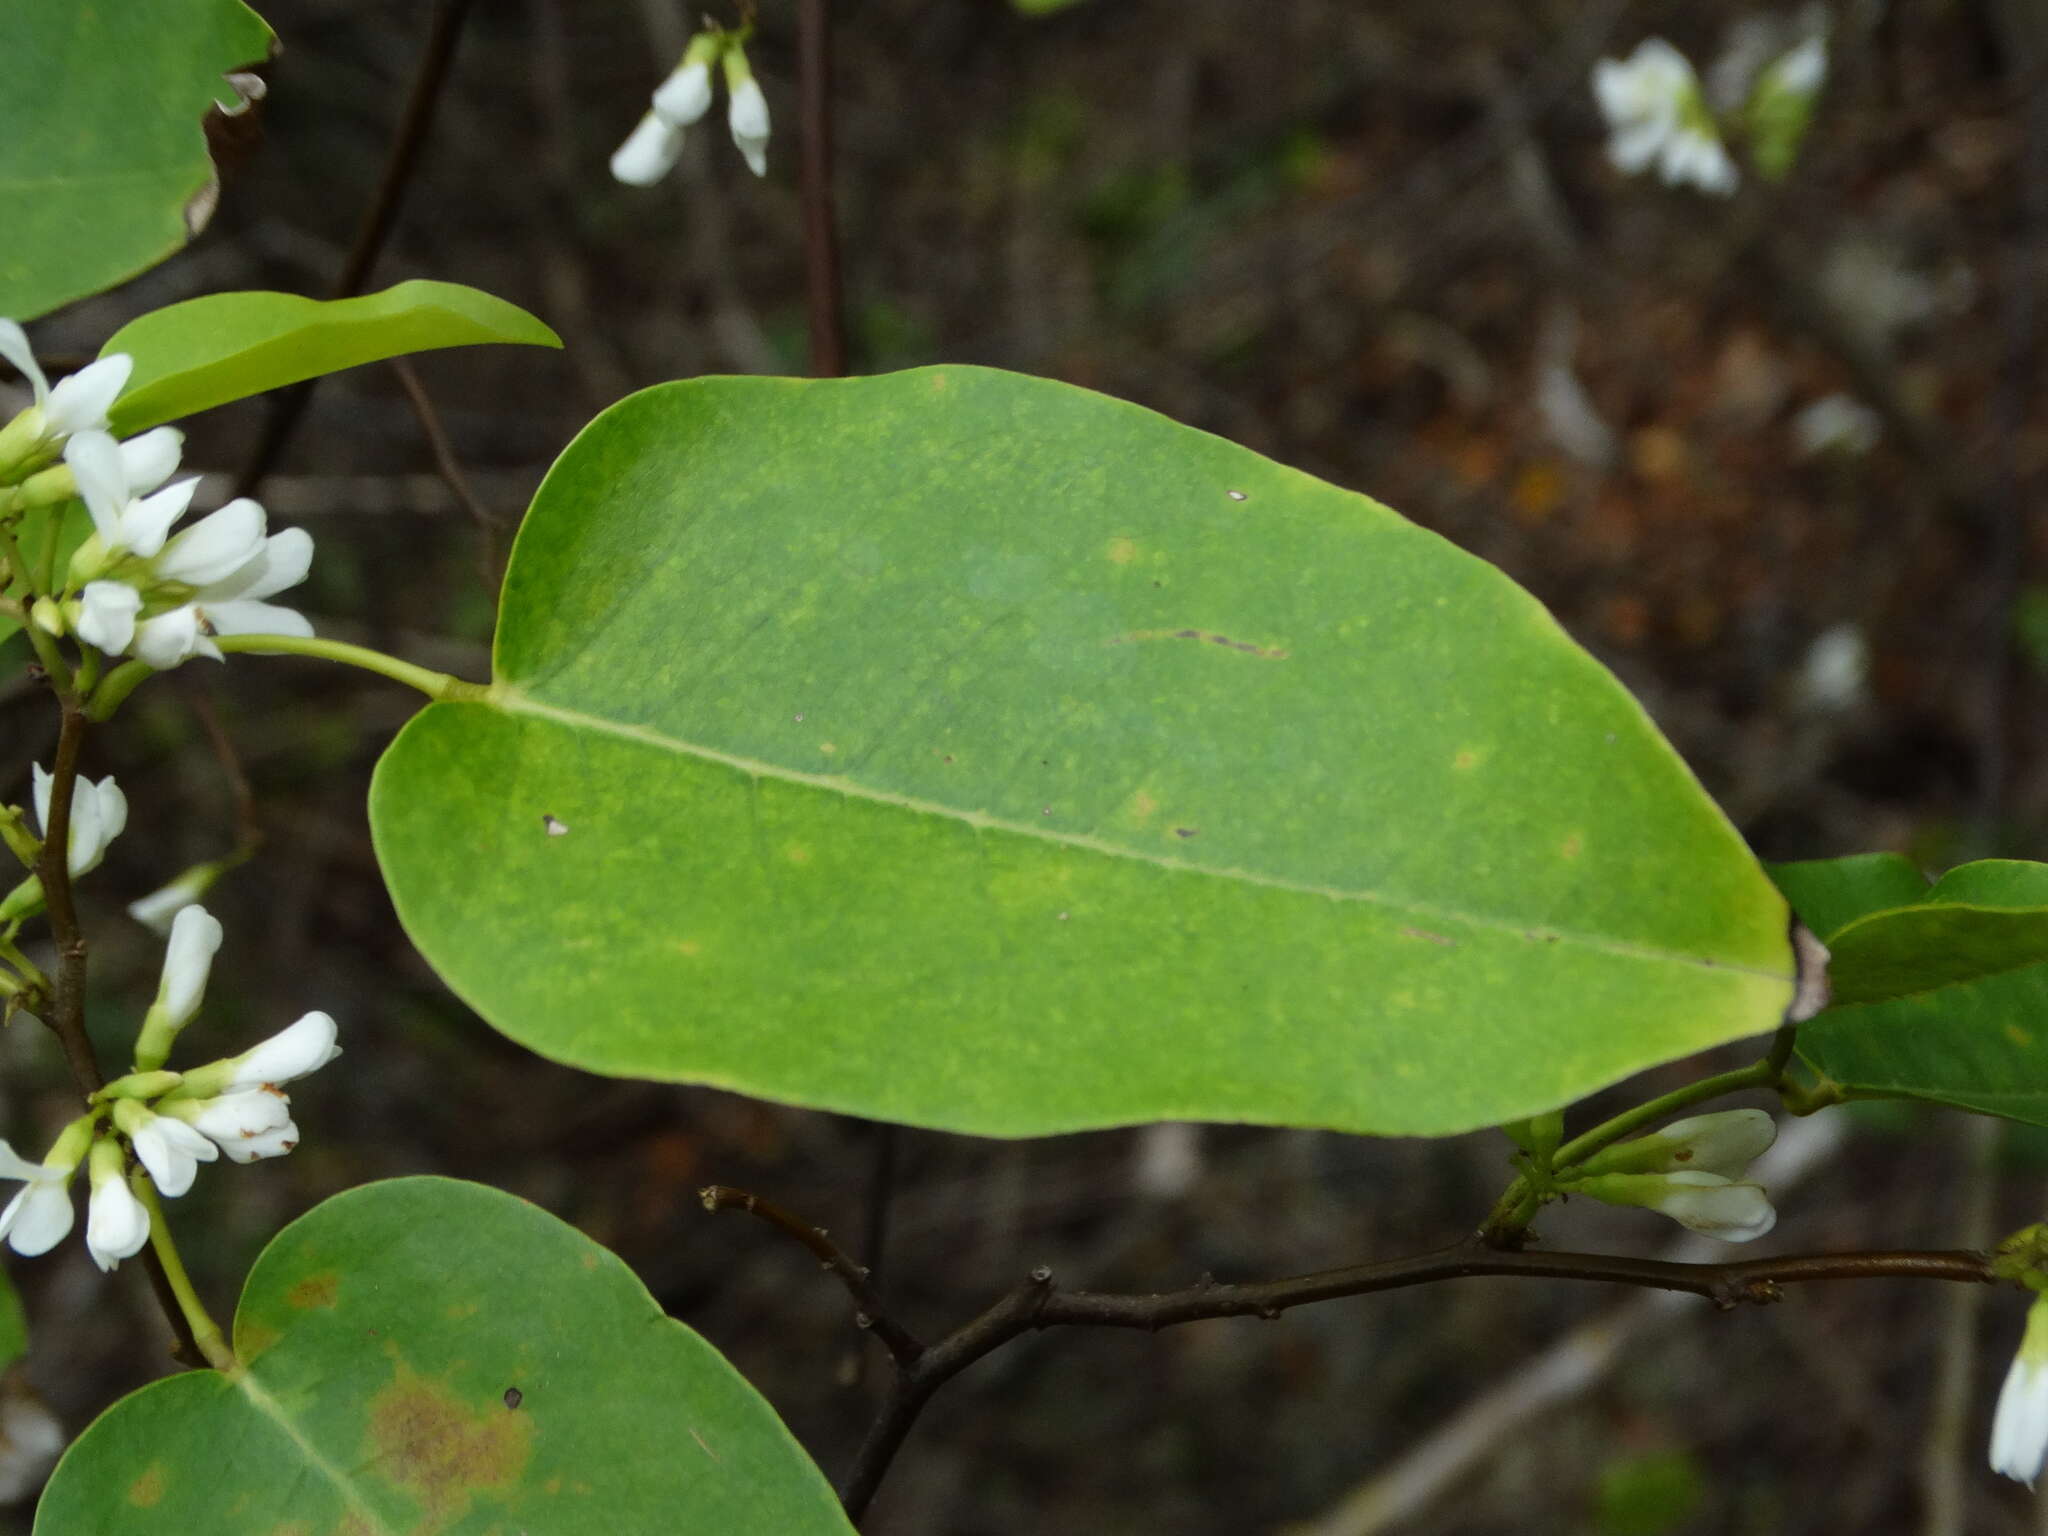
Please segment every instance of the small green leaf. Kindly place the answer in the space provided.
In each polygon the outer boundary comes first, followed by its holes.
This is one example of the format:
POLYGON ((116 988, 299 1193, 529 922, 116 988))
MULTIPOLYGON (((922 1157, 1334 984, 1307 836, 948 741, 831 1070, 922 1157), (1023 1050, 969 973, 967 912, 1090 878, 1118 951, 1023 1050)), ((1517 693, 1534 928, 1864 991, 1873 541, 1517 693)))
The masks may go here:
POLYGON ((513 304, 463 285, 414 279, 372 295, 325 302, 273 291, 222 293, 189 300, 143 315, 113 334, 101 353, 126 352, 135 360, 130 383, 110 413, 113 431, 123 435, 271 389, 378 360, 438 348, 491 343, 561 346, 553 330, 513 304))
POLYGON ((384 1536, 525 1531, 557 1536, 682 1531, 734 1536, 849 1536, 851 1529, 828 1485, 770 1408, 706 1342, 669 1318, 616 1257, 543 1211, 495 1190, 445 1179, 415 1178, 365 1185, 327 1201, 274 1238, 250 1274, 234 1330, 241 1372, 194 1371, 156 1382, 124 1398, 87 1429, 61 1460, 37 1510, 36 1536, 276 1536, 289 1531, 384 1536))
POLYGON ((1029 16, 1041 16, 1050 15, 1068 9, 1082 1, 1080 0, 1012 0, 1013 8, 1021 14, 1029 16))
MULTIPOLYGON (((1911 901, 1865 911, 1827 935, 1835 1005, 1800 1028, 1798 1052, 1816 1072, 1856 1094, 1917 1098, 2048 1125, 2048 893, 2048 865, 1993 859, 1959 867, 1911 901)), ((1904 886, 1897 872, 1865 882, 1860 896, 1874 900, 1882 885, 1904 886)))
POLYGON ((544 1053, 598 1072, 712 1083, 774 1098, 968 1132, 1021 1136, 1170 1117, 1441 1134, 1541 1113, 1653 1063, 1776 1026, 1791 992, 1787 907, 1732 829, 1627 693, 1504 575, 1376 504, 1136 407, 1066 385, 963 366, 836 382, 716 378, 657 387, 612 407, 572 444, 539 491, 511 561, 487 702, 431 705, 392 745, 371 791, 375 845, 403 923, 445 979, 499 1029, 544 1053))
POLYGON ((1918 903, 1928 892, 1929 882, 1917 866, 1897 853, 1883 852, 1828 859, 1767 865, 1768 872, 1808 928, 1824 942, 1855 919, 1876 911, 1918 903))
POLYGON ((213 105, 233 106, 239 99, 223 74, 267 59, 275 40, 263 21, 238 0, 127 0, 114 4, 64 0, 15 0, 0 6, 0 63, 8 82, 0 100, 0 315, 24 320, 118 283, 178 250, 203 216, 191 210, 215 175, 201 122, 213 105))

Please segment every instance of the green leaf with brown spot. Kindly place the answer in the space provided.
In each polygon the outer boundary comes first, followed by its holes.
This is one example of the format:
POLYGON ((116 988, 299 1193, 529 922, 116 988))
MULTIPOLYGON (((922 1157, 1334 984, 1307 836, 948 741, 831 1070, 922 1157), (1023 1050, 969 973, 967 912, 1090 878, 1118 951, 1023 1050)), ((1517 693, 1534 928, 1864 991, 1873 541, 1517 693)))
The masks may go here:
POLYGON ((1781 866, 1774 871, 1804 917, 1828 943, 1834 1005, 1800 1028, 1798 1053, 1819 1075, 1858 1096, 1916 1098, 2048 1126, 2048 864, 1994 859, 1960 866, 1929 888, 1911 866, 1889 854, 1799 866, 1781 866))
POLYGON ((275 41, 265 22, 238 0, 10 0, 0 6, 0 187, 0 315, 22 321, 121 282, 177 251, 205 220, 214 173, 202 121, 217 106, 234 108, 240 98, 223 73, 265 61, 275 41))
POLYGON ((619 1259, 547 1213, 494 1189, 444 1179, 414 1178, 366 1185, 327 1201, 274 1238, 249 1276, 234 1331, 241 1372, 192 1371, 144 1387, 107 1410, 65 1454, 37 1510, 36 1536, 276 1536, 282 1532, 384 1536, 475 1536, 522 1531, 557 1536, 683 1531, 735 1536, 848 1536, 850 1529, 830 1488, 766 1403, 697 1334, 668 1318, 619 1259))
POLYGON ((1633 699, 1506 576, 1382 506, 1139 408, 1060 383, 963 366, 852 380, 706 379, 655 387, 610 408, 571 445, 538 492, 510 565, 487 698, 428 707, 381 762, 370 800, 376 848, 402 920, 429 961, 487 1020, 542 1053, 607 1074, 709 1082, 776 1099, 968 1132, 1024 1136, 1169 1117, 1440 1134, 1543 1112, 1653 1063, 1775 1027, 1792 990, 1787 907, 1760 867, 1633 699))

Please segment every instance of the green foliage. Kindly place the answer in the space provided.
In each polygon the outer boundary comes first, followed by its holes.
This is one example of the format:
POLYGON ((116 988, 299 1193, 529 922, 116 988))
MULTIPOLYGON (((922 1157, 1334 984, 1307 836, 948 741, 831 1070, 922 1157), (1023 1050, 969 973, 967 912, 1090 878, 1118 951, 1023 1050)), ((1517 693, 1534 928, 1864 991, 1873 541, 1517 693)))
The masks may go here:
POLYGON ((214 174, 201 122, 211 105, 233 106, 238 98, 222 73, 266 59, 274 41, 266 24, 238 0, 149 0, 145 3, 95 4, 27 0, 0 6, 0 52, 10 84, 0 98, 0 314, 24 320, 116 284, 174 252, 189 238, 189 211, 214 174))
POLYGON ((1929 889, 1906 862, 1888 854, 1854 859, 1779 867, 1772 872, 1805 918, 1830 947, 1834 1005, 1800 1029, 1799 1055, 1822 1076, 1857 1094, 1916 1098, 2048 1125, 2048 1032, 2040 1023, 2048 1009, 2048 865, 1992 859, 1955 868, 1929 889))
POLYGON ((1705 1480, 1694 1457, 1680 1448, 1614 1458, 1602 1469, 1597 1492, 1595 1529, 1602 1536, 1662 1536, 1683 1526, 1698 1510, 1705 1495, 1705 1480))
POLYGON ((707 379, 649 389, 602 414, 567 451, 538 492, 509 569, 489 700, 431 705, 386 753, 371 794, 372 832, 402 921, 440 974, 495 1026, 544 1054, 603 1073, 716 1083, 773 1098, 961 1131, 1022 1135, 1171 1117, 1442 1134, 1547 1110, 1642 1067, 1775 1026, 1791 990, 1784 901, 1633 700, 1502 573, 1369 501, 1132 406, 1061 384, 979 369, 945 368, 848 381, 707 379))
POLYGON ((1041 16, 1050 15, 1068 9, 1081 0, 1012 0, 1012 5, 1019 13, 1029 16, 1041 16))
POLYGON ((414 279, 372 295, 324 302, 276 292, 236 292, 204 296, 153 311, 124 326, 106 342, 101 355, 128 352, 136 364, 128 386, 111 411, 112 430, 123 435, 278 387, 374 361, 439 348, 492 343, 561 346, 558 335, 511 303, 462 285, 414 279))
POLYGON ((547 1213, 503 1193, 453 1180, 418 1178, 371 1184, 329 1200, 276 1236, 250 1273, 234 1332, 241 1373, 195 1371, 153 1383, 114 1405, 67 1452, 37 1509, 37 1536, 115 1536, 204 1531, 219 1536, 273 1536, 284 1531, 483 1533, 524 1529, 553 1535, 684 1530, 747 1536, 846 1536, 850 1529, 829 1487, 764 1401, 696 1334, 669 1319, 618 1259, 547 1213))
POLYGON ((26 1318, 18 1293, 4 1268, 0 1268, 0 1370, 11 1364, 27 1353, 28 1333, 26 1318))

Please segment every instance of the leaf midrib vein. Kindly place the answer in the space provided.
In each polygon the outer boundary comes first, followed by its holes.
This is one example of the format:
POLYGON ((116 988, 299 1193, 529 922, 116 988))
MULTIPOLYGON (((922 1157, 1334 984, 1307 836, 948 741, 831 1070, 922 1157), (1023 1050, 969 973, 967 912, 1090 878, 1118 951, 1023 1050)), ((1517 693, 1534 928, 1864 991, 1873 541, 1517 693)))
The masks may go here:
POLYGON ((808 786, 851 798, 961 823, 978 832, 993 831, 1183 873, 1234 881, 1259 888, 1378 906, 1407 916, 1448 921, 1536 942, 1555 940, 1618 956, 1791 983, 1789 973, 1620 940, 1464 911, 1369 890, 1349 890, 1237 868, 1222 868, 1142 851, 1098 837, 1010 821, 987 813, 874 788, 837 775, 813 773, 677 739, 653 728, 625 723, 543 702, 502 680, 492 683, 486 702, 510 715, 545 719, 728 767, 752 777, 808 786))
POLYGON ((280 1404, 257 1383, 246 1367, 230 1379, 233 1386, 256 1410, 273 1423, 292 1441, 310 1465, 319 1471, 341 1494, 353 1513, 369 1523, 375 1536, 400 1536, 399 1532, 382 1518, 360 1490, 353 1478, 326 1458, 287 1415, 280 1404))

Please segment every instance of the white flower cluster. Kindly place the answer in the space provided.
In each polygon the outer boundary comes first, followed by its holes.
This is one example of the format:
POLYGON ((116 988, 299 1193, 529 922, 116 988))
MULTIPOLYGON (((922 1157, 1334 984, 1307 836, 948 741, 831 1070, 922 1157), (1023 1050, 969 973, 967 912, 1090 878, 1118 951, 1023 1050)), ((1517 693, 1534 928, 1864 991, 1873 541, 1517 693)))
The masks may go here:
POLYGON ((1730 1242, 1745 1242, 1764 1235, 1775 1226, 1776 1214, 1762 1186, 1742 1179, 1750 1163, 1771 1147, 1777 1134, 1774 1120, 1762 1110, 1746 1109, 1712 1113, 1674 1122, 1658 1133, 1615 1144, 1593 1155, 1560 1177, 1559 1188, 1611 1203, 1654 1209, 1692 1230, 1730 1242))
POLYGON ((1618 169, 1634 175, 1654 165, 1668 185, 1694 184, 1704 191, 1724 196, 1733 193, 1741 179, 1722 142, 1692 64, 1674 47, 1660 38, 1643 41, 1627 61, 1600 59, 1593 68, 1593 92, 1610 127, 1609 158, 1618 169))
POLYGON ((264 601, 306 578, 313 542, 301 529, 268 535, 264 510, 254 499, 238 498, 173 535, 196 490, 197 478, 169 484, 181 457, 182 433, 162 426, 119 442, 108 430, 108 414, 128 381, 133 363, 124 353, 104 357, 51 387, 17 323, 0 318, 0 354, 30 381, 36 401, 0 431, 0 515, 79 498, 90 516, 94 531, 72 555, 61 595, 38 600, 32 620, 51 635, 70 633, 110 655, 131 654, 153 668, 168 669, 198 655, 223 659, 214 637, 229 634, 312 635, 311 627, 299 612, 264 601))
MULTIPOLYGON (((1644 40, 1627 60, 1603 59, 1595 63, 1592 90, 1610 129, 1608 157, 1622 171, 1634 175, 1654 166, 1665 182, 1727 197, 1736 190, 1741 177, 1723 141, 1722 124, 1689 59, 1662 38, 1644 40)), ((1779 23, 1737 26, 1734 43, 1714 69, 1715 96, 1744 139, 1752 165, 1767 179, 1777 180, 1790 170, 1827 74, 1825 15, 1803 17, 1794 28, 1807 34, 1788 48, 1779 23)))
POLYGON ((171 1044, 200 1008, 212 961, 222 941, 221 925, 203 907, 188 906, 174 920, 158 992, 137 1040, 135 1071, 101 1089, 88 1113, 67 1125, 40 1162, 28 1161, 0 1140, 0 1178, 18 1180, 24 1185, 0 1213, 0 1237, 23 1256, 45 1253, 69 1234, 75 1219, 69 1184, 81 1163, 87 1165, 90 1188, 85 1242, 102 1271, 139 1252, 150 1236, 149 1213, 131 1181, 130 1151, 159 1193, 172 1198, 191 1189, 199 1164, 226 1156, 244 1163, 288 1153, 300 1139, 281 1085, 318 1069, 338 1056, 336 1023, 326 1012, 312 1012, 247 1052, 182 1073, 162 1069, 171 1044))
POLYGON ((714 97, 713 69, 722 66, 728 92, 728 124, 735 145, 756 177, 766 175, 770 121, 766 98, 752 73, 739 36, 709 29, 695 37, 675 70, 654 93, 650 109, 611 158, 611 172, 618 181, 637 186, 651 185, 666 176, 679 159, 687 128, 701 120, 710 109, 714 97))

